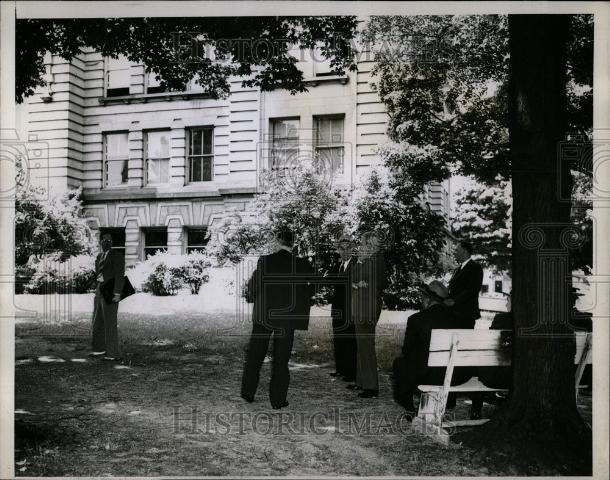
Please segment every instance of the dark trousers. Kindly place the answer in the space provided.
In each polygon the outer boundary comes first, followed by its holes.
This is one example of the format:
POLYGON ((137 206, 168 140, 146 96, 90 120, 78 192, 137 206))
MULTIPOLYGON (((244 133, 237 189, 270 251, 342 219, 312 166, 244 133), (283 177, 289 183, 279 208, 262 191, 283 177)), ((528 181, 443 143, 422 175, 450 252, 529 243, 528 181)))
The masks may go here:
MULTIPOLYGON (((403 355, 395 359, 393 365, 393 392, 395 401, 409 409, 412 405, 413 394, 420 384, 427 384, 438 385, 443 383, 445 374, 445 367, 428 367, 429 348, 432 328, 457 328, 451 316, 444 318, 439 318, 433 323, 422 317, 411 317, 407 323, 405 342, 403 346, 403 355)), ((458 385, 465 382, 472 376, 471 368, 455 368, 451 385, 458 385)), ((449 403, 455 403, 455 395, 450 395, 449 403)))
POLYGON ((272 406, 281 406, 286 400, 290 377, 288 365, 291 353, 294 337, 294 329, 272 330, 260 324, 254 324, 248 348, 242 380, 241 395, 254 396, 258 386, 261 368, 268 350, 269 342, 273 335, 273 357, 271 378, 269 392, 270 401, 272 406))
POLYGON ((333 332, 334 357, 335 359, 336 371, 341 375, 352 379, 356 377, 357 354, 357 347, 355 333, 355 328, 351 318, 346 318, 344 311, 338 309, 337 314, 333 314, 332 322, 333 332))
POLYGON ((119 350, 117 321, 118 303, 106 303, 101 292, 98 284, 94 299, 93 323, 92 330, 92 350, 98 352, 105 351, 107 356, 112 357, 118 357, 120 353, 119 350))

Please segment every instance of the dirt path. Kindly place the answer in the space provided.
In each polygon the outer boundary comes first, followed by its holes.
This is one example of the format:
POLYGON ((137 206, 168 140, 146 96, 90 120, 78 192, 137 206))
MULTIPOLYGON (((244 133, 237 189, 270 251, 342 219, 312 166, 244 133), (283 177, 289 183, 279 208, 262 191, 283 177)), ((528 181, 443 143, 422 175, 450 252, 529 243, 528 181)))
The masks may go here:
MULTIPOLYGON (((315 323, 309 332, 298 332, 291 367, 290 407, 279 412, 271 410, 267 399, 268 365, 264 366, 255 403, 247 404, 238 396, 247 326, 237 326, 226 335, 227 318, 221 315, 154 317, 122 315, 121 333, 124 362, 120 365, 89 359, 88 318, 45 325, 25 322, 17 327, 16 406, 16 470, 24 476, 282 475, 504 475, 493 465, 472 464, 470 451, 456 445, 442 447, 412 431, 400 408, 392 401, 388 373, 389 360, 397 352, 403 333, 388 326, 380 337, 381 393, 378 399, 362 400, 328 375, 331 370, 329 326, 315 323)), ((459 401, 456 415, 466 415, 467 405, 459 401)), ((585 408, 590 408, 590 397, 584 396, 585 408)))

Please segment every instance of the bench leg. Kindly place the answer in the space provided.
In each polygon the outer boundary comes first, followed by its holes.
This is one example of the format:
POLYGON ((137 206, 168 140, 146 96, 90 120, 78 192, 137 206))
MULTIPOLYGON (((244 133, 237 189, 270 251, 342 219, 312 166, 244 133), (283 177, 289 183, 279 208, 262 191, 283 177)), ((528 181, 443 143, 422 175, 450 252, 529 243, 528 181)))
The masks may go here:
POLYGON ((413 426, 422 434, 433 437, 437 441, 447 445, 449 439, 449 435, 447 431, 442 428, 443 418, 445 411, 448 394, 445 390, 435 392, 421 392, 420 401, 417 417, 413 421, 413 426))

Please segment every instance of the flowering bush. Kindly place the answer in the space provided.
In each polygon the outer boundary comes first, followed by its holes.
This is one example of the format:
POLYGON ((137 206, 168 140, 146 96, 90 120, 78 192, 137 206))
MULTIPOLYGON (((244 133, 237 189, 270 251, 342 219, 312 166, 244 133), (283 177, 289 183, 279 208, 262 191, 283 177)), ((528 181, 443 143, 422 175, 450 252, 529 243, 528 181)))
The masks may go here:
POLYGON ((29 281, 24 288, 25 292, 34 294, 63 293, 85 293, 93 290, 95 283, 95 259, 89 255, 79 255, 70 257, 64 260, 62 258, 63 254, 59 252, 51 254, 30 257, 26 266, 31 276, 29 281))
POLYGON ((207 272, 208 268, 211 266, 211 262, 205 253, 197 251, 184 256, 185 258, 185 263, 180 267, 179 276, 184 284, 188 285, 192 294, 198 294, 201 286, 209 281, 209 276, 207 272))
POLYGON ((158 252, 145 261, 138 264, 131 270, 128 275, 135 289, 161 296, 174 295, 187 286, 193 294, 197 294, 201 286, 209 281, 207 270, 212 264, 204 252, 196 252, 184 255, 178 255, 165 252, 158 252))

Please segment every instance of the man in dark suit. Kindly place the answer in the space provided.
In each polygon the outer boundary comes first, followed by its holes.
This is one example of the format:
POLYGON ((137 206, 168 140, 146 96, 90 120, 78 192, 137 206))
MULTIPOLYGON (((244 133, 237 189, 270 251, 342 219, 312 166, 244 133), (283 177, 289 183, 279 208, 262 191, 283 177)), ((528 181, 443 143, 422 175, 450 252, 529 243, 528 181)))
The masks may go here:
POLYGON ((95 264, 96 268, 96 289, 94 301, 92 336, 92 351, 91 356, 103 356, 104 360, 114 361, 120 359, 117 322, 118 305, 121 298, 125 272, 124 258, 121 253, 112 249, 112 237, 108 233, 101 236, 100 243, 102 251, 97 255, 95 264), (112 302, 107 303, 101 291, 101 286, 110 281, 114 281, 112 302))
POLYGON ((336 370, 331 376, 340 377, 346 381, 356 381, 357 349, 354 324, 351 313, 351 269, 353 242, 349 239, 342 239, 337 246, 337 256, 328 273, 333 277, 333 293, 331 299, 331 311, 332 321, 334 354, 336 370))
POLYGON ((375 342, 376 326, 379 320, 382 308, 382 293, 386 283, 386 266, 381 241, 375 234, 368 234, 362 238, 351 272, 352 287, 351 298, 352 308, 351 312, 354 324, 357 344, 357 358, 356 383, 347 386, 351 389, 361 389, 358 398, 374 398, 378 396, 379 390, 379 385, 375 342))
POLYGON ((308 260, 297 257, 293 252, 293 237, 292 232, 285 230, 277 234, 278 250, 273 254, 261 256, 258 261, 257 266, 247 285, 247 297, 254 302, 253 315, 253 327, 248 349, 242 380, 241 395, 247 402, 252 402, 258 386, 260 370, 265 358, 270 340, 273 335, 273 360, 269 394, 271 404, 274 409, 279 409, 288 405, 286 399, 290 376, 288 366, 292 348, 295 329, 307 330, 309 320, 310 300, 314 293, 313 269, 308 260))
POLYGON ((478 300, 483 278, 483 270, 481 266, 471 258, 473 251, 473 247, 470 242, 462 241, 456 246, 454 255, 458 265, 449 283, 449 298, 445 301, 445 305, 450 306, 457 320, 457 324, 452 328, 474 328, 475 322, 480 316, 478 300))
POLYGON ((429 369, 428 362, 431 330, 437 328, 456 328, 456 319, 453 315, 450 308, 444 305, 444 300, 448 298, 449 293, 446 287, 440 281, 433 281, 422 290, 422 309, 408 318, 402 350, 402 356, 395 358, 393 365, 394 400, 412 414, 416 411, 413 402, 413 393, 421 382, 425 380, 437 383, 441 382, 445 369, 429 369))

